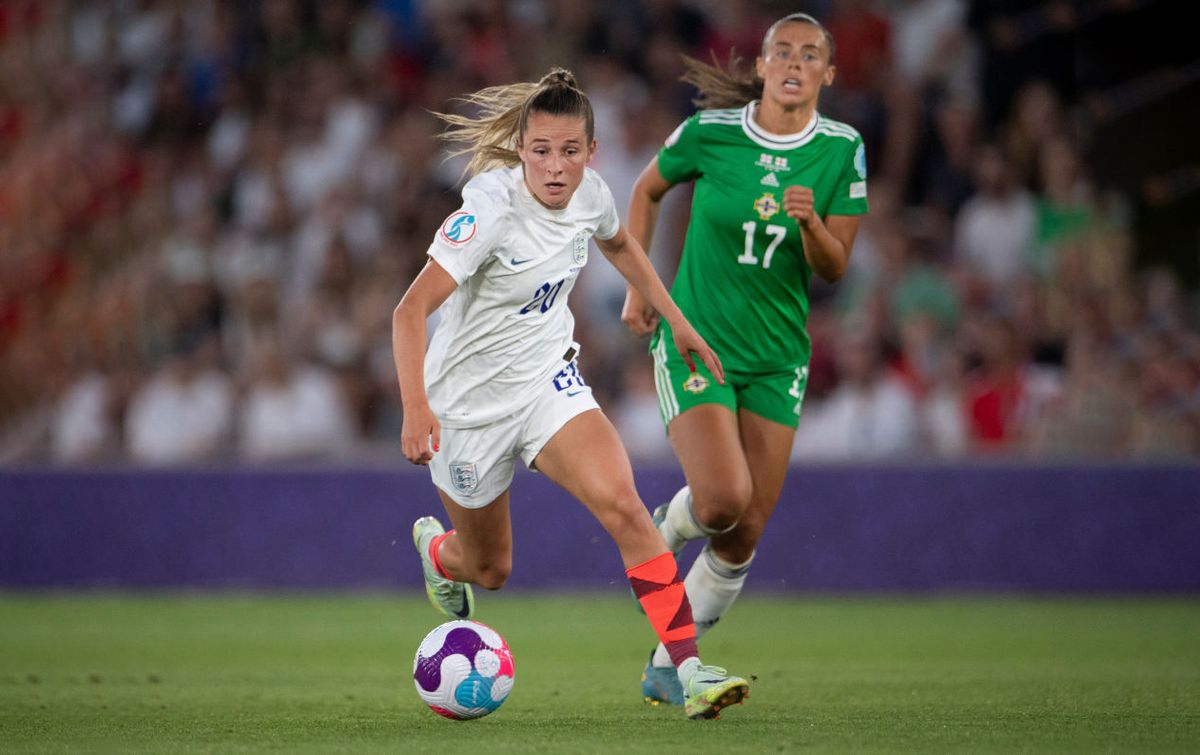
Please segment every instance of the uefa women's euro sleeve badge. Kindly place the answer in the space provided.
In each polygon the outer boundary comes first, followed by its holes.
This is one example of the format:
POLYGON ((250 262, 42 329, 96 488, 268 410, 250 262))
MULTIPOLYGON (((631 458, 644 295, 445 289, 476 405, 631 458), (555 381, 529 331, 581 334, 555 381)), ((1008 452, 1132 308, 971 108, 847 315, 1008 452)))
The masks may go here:
POLYGON ((465 245, 475 236, 477 229, 477 220, 475 215, 465 210, 459 210, 447 217, 439 231, 439 236, 442 241, 457 247, 465 245))

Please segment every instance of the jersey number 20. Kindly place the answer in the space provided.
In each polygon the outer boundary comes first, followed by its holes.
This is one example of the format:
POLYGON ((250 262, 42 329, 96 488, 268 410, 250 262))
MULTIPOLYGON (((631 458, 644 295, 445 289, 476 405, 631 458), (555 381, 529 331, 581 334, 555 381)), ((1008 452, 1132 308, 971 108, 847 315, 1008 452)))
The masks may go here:
POLYGON ((566 279, 553 283, 543 283, 535 293, 531 301, 524 306, 520 311, 521 315, 527 314, 536 310, 540 310, 541 314, 547 312, 553 305, 556 298, 557 294, 562 287, 566 279))

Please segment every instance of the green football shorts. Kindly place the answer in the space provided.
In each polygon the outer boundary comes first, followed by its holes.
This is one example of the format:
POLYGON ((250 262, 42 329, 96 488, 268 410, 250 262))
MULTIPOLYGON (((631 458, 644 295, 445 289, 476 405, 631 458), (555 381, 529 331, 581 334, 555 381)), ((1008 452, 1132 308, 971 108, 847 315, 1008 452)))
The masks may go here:
POLYGON ((692 407, 704 404, 722 404, 735 413, 741 408, 772 421, 795 428, 798 424, 808 377, 807 365, 779 371, 749 373, 725 369, 725 385, 718 383, 703 363, 693 356, 697 371, 693 373, 675 349, 672 339, 664 336, 664 330, 661 326, 652 337, 650 349, 654 364, 654 374, 661 416, 665 427, 681 413, 692 407))

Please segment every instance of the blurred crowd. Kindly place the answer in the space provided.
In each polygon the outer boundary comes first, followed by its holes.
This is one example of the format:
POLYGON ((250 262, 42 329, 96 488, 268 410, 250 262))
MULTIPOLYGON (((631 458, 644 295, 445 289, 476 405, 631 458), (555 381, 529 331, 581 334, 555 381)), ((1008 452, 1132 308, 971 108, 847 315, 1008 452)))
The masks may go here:
MULTIPOLYGON (((965 0, 865 0, 792 4, 706 0, 524 0, 476 2, 441 0, 105 0, 9 0, 0 4, 0 462, 70 464, 397 463, 401 409, 391 356, 390 317, 442 219, 457 207, 463 163, 445 158, 433 112, 457 108, 454 98, 484 86, 538 78, 553 64, 573 68, 596 106, 599 150, 595 163, 624 210, 633 181, 669 132, 693 110, 679 55, 753 58, 767 25, 788 12, 805 9, 824 21, 837 39, 837 78, 820 111, 857 127, 868 144, 871 213, 862 220, 849 274, 834 286, 815 284, 810 328, 815 346, 809 388, 793 455, 797 461, 1015 456, 1031 458, 1174 458, 1200 456, 1200 345, 1196 299, 1170 267, 1139 264, 1134 253, 1135 214, 1127 187, 1100 184, 1089 162, 1080 91, 1060 54, 1076 27, 1140 13, 1153 2, 969 2, 965 0)), ((624 282, 595 254, 572 297, 585 373, 637 462, 669 460, 644 344, 618 322, 624 282)), ((686 225, 690 196, 682 186, 668 195, 652 255, 669 280, 686 225)))

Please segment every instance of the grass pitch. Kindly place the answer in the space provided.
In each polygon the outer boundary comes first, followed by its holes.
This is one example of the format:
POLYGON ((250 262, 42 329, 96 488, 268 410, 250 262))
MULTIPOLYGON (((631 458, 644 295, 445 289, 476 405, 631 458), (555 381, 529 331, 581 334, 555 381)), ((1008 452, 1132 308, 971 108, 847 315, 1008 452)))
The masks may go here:
POLYGON ((0 752, 470 752, 474 753, 587 752, 1193 752, 1200 751, 1200 600, 746 598, 701 645, 706 660, 755 677, 750 700, 713 722, 686 722, 679 709, 643 705, 637 679, 652 641, 649 628, 622 594, 556 595, 480 594, 479 618, 506 636, 517 662, 515 691, 495 715, 473 722, 450 722, 423 708, 409 676, 417 643, 439 620, 422 596, 165 594, 161 595, 0 594, 0 752))

